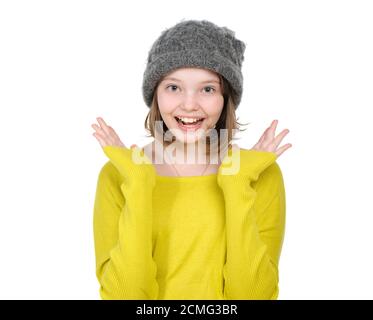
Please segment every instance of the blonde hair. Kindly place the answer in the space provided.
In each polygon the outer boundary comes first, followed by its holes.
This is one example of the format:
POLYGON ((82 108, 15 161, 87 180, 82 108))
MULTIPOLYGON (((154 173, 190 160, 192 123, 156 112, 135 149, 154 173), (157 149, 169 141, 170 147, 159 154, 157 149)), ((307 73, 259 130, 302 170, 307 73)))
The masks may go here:
MULTIPOLYGON (((224 77, 218 73, 215 73, 219 76, 221 89, 224 99, 224 105, 220 116, 216 124, 215 129, 217 132, 218 138, 215 145, 220 149, 222 141, 220 129, 226 129, 229 148, 231 148, 231 142, 238 139, 234 137, 233 130, 244 131, 247 129, 240 129, 241 125, 247 125, 239 123, 235 113, 236 105, 236 101, 233 89, 229 82, 224 77)), ((159 108, 157 96, 157 92, 158 86, 166 75, 164 75, 156 84, 150 109, 146 117, 144 124, 146 130, 151 134, 146 137, 155 137, 156 127, 156 121, 162 121, 163 125, 163 132, 165 133, 169 130, 162 118, 159 108)), ((210 146, 212 143, 210 137, 206 136, 206 154, 210 155, 210 146)), ((175 137, 173 136, 171 141, 165 141, 163 133, 162 142, 164 147, 166 147, 173 142, 175 137)))

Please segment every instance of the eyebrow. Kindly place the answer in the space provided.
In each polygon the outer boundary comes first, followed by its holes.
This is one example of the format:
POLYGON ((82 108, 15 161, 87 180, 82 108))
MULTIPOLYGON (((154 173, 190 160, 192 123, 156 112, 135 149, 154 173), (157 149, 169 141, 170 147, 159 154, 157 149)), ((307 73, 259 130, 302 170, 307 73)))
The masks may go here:
MULTIPOLYGON (((212 80, 208 80, 200 82, 201 83, 210 83, 214 82, 220 84, 220 82, 214 79, 210 79, 212 80)), ((171 80, 181 82, 179 79, 171 77, 167 77, 162 81, 171 80)))

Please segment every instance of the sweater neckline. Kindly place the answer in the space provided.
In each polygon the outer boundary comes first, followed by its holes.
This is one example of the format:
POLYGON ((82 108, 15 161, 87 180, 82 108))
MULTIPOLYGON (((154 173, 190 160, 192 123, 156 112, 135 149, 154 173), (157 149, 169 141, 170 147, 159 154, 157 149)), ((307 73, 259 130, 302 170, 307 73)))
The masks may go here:
POLYGON ((188 181, 203 180, 201 181, 210 180, 215 180, 218 174, 216 173, 206 175, 198 176, 169 176, 159 175, 157 172, 156 175, 156 179, 166 181, 188 181))
MULTIPOLYGON (((219 172, 215 173, 206 175, 198 176, 168 176, 160 175, 157 173, 155 168, 148 156, 145 153, 143 148, 139 148, 140 150, 141 155, 147 159, 147 162, 153 166, 155 173, 156 180, 161 181, 179 182, 196 181, 216 181, 219 172)), ((231 156, 234 152, 242 152, 243 149, 239 148, 238 150, 229 150, 227 154, 231 156)), ((137 145, 136 148, 138 148, 137 145)))
POLYGON ((147 162, 153 166, 155 173, 156 179, 160 181, 197 181, 214 181, 217 179, 218 173, 215 173, 206 175, 194 176, 196 175, 188 176, 170 176, 160 175, 157 173, 155 168, 148 156, 145 153, 143 148, 140 148, 140 152, 143 157, 146 158, 147 162))

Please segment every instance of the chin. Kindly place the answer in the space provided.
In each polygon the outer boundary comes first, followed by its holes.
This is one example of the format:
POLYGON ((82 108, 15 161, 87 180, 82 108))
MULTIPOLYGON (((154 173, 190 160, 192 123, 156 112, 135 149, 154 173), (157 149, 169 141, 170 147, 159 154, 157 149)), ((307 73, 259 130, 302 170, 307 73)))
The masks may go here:
POLYGON ((177 141, 181 143, 186 143, 190 144, 195 143, 202 140, 205 135, 205 129, 201 128, 196 131, 190 132, 186 132, 177 128, 172 128, 170 131, 172 132, 173 136, 175 136, 177 141))

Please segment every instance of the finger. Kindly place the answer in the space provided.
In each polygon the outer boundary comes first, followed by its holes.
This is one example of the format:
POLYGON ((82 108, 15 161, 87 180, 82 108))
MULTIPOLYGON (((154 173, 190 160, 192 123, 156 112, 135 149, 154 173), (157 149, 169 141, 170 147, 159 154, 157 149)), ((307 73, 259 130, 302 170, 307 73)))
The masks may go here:
POLYGON ((96 119, 101 123, 105 125, 105 126, 109 126, 107 124, 102 117, 97 117, 96 119))
POLYGON ((260 138, 258 142, 260 145, 262 143, 265 138, 265 137, 267 133, 267 129, 268 130, 267 128, 260 138))
MULTIPOLYGON (((267 138, 263 144, 264 147, 268 147, 270 145, 275 144, 276 146, 277 147, 279 143, 280 142, 276 143, 275 136, 275 132, 277 128, 278 120, 273 120, 270 126, 267 134, 267 138)), ((280 137, 280 141, 282 138, 284 137, 280 137)))
POLYGON ((292 144, 288 143, 290 144, 287 144, 279 148, 276 152, 276 153, 278 156, 278 157, 285 151, 291 147, 292 147, 292 144))
POLYGON ((93 132, 93 137, 94 135, 99 142, 102 148, 103 147, 107 145, 107 144, 105 140, 99 133, 95 132, 94 134, 93 132))
POLYGON ((262 138, 261 139, 260 143, 263 148, 266 148, 269 144, 273 142, 275 129, 277 124, 273 121, 270 126, 265 131, 262 138))
POLYGON ((269 128, 268 133, 271 137, 274 137, 278 122, 278 120, 273 120, 269 128))
POLYGON ((263 142, 266 137, 268 132, 270 128, 269 126, 264 132, 258 142, 260 144, 263 142))
POLYGON ((104 137, 108 136, 107 135, 107 133, 100 127, 96 124, 92 124, 92 128, 94 129, 104 137))
POLYGON ((288 129, 284 129, 274 140, 274 142, 276 146, 276 147, 280 144, 283 139, 289 132, 289 130, 288 129))
POLYGON ((113 128, 107 125, 105 121, 101 118, 96 118, 99 120, 105 131, 108 135, 110 139, 111 139, 113 143, 117 143, 115 142, 121 143, 120 137, 118 135, 113 128))
POLYGON ((102 128, 106 133, 109 137, 111 134, 110 128, 102 118, 98 117, 96 118, 102 128))
POLYGON ((273 138, 273 135, 276 129, 277 125, 277 120, 273 120, 270 125, 265 131, 263 135, 263 140, 267 137, 271 137, 271 135, 273 138), (270 134, 272 133, 272 135, 270 134))

